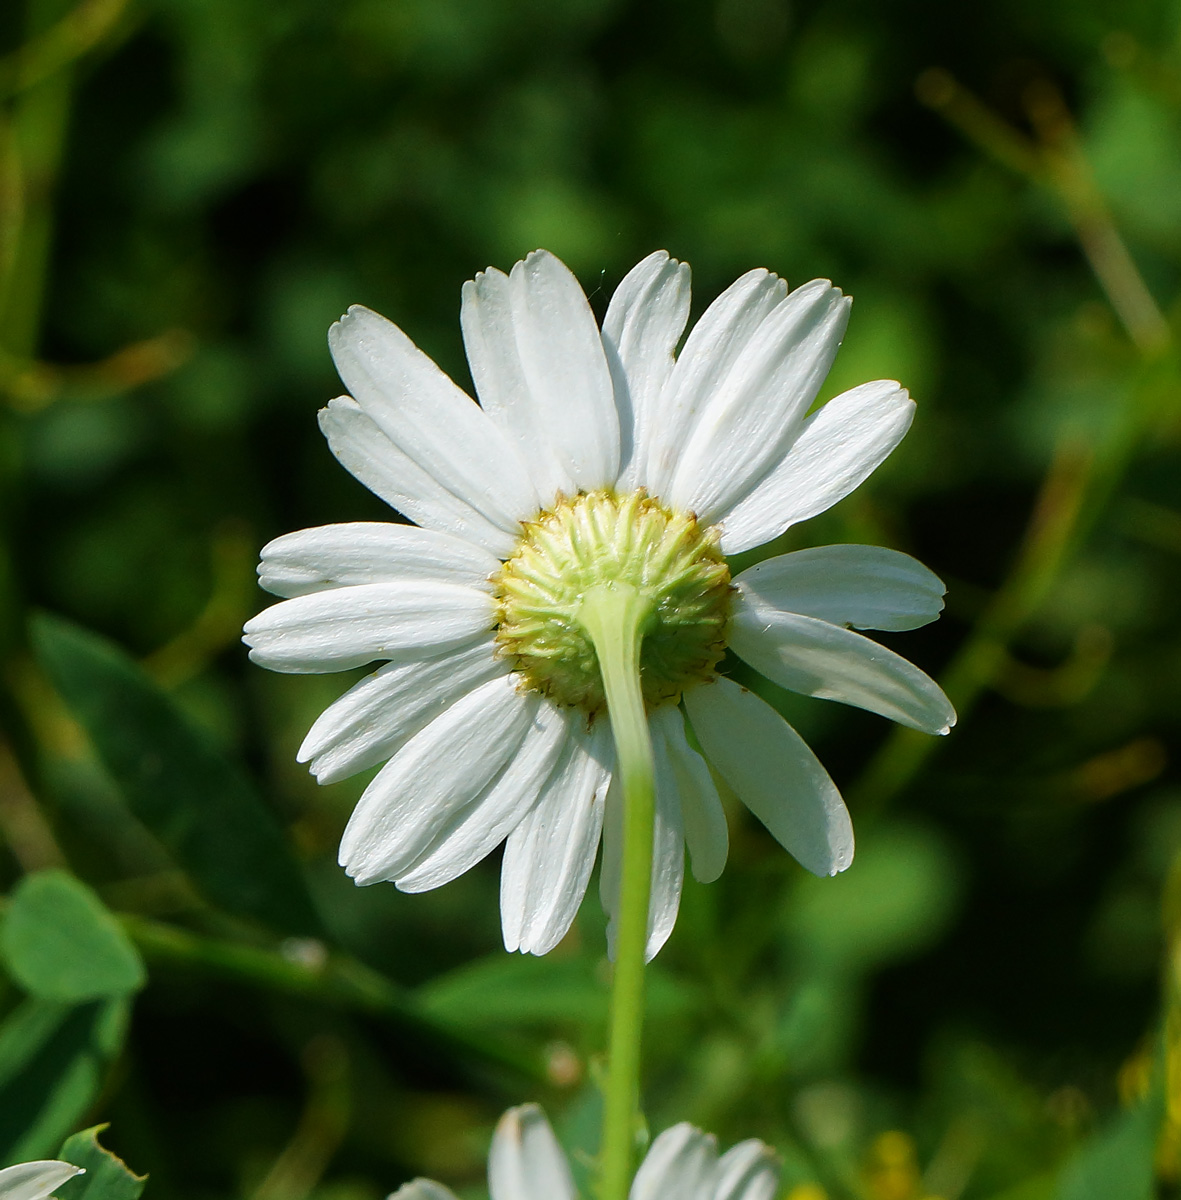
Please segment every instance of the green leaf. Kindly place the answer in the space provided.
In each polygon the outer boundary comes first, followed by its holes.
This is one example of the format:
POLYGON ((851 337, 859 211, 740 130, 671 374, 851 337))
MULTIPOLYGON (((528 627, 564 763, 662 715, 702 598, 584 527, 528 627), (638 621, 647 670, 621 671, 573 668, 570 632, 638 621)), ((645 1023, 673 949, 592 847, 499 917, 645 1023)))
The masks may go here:
POLYGON ((137 818, 160 840, 210 902, 236 914, 254 918, 286 933, 321 933, 308 892, 278 824, 244 776, 209 746, 165 693, 117 646, 64 620, 42 614, 33 619, 31 634, 35 652, 60 694, 88 732, 96 750, 137 818))
POLYGON ((147 1176, 136 1176, 122 1160, 99 1144, 97 1135, 108 1127, 100 1125, 75 1134, 64 1143, 57 1155, 59 1160, 84 1168, 86 1173, 72 1179, 58 1189, 56 1193, 58 1200, 137 1200, 144 1188, 147 1176))
POLYGON ((72 1006, 32 997, 11 1013, 0 1027, 0 1161, 14 1162, 43 1158, 55 1152, 62 1141, 77 1124, 100 1091, 109 1065, 123 1046, 130 1004, 123 998, 72 1006))
POLYGON ((1058 1200, 1152 1200, 1157 1194, 1154 1183, 1156 1144, 1162 1112, 1159 1101, 1151 1099, 1121 1114, 1109 1125, 1086 1142, 1063 1170, 1056 1195, 1058 1200))
POLYGON ((14 890, 0 933, 0 942, 12 976, 28 992, 43 999, 74 1003, 135 992, 147 980, 140 956, 115 919, 90 889, 66 872, 54 869, 26 876, 14 890))

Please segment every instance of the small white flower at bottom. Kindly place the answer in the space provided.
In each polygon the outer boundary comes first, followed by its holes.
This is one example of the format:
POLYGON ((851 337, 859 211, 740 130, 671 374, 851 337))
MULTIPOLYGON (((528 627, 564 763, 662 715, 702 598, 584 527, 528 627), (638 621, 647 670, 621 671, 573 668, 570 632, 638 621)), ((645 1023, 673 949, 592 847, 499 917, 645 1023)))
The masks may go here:
MULTIPOLYGON (((763 1143, 754 1139, 741 1142, 719 1157, 715 1139, 684 1122, 661 1133, 653 1142, 634 1179, 629 1195, 630 1200, 774 1200, 780 1173, 773 1152, 763 1143)), ((488 1174, 491 1200, 579 1200, 569 1165, 541 1108, 531 1104, 508 1110, 499 1123, 490 1149, 488 1174)), ((388 1200, 455 1200, 454 1194, 446 1187, 427 1179, 417 1179, 401 1187, 388 1200)))
POLYGON ((84 1173, 84 1169, 69 1163, 56 1160, 40 1160, 13 1165, 0 1170, 0 1200, 45 1200, 59 1187, 75 1176, 84 1173))
POLYGON ((321 428, 342 465, 415 524, 349 523, 290 533, 264 547, 260 584, 285 599, 246 623, 252 660, 279 672, 320 673, 386 663, 331 705, 314 724, 298 753, 323 785, 382 763, 343 832, 339 861, 359 885, 390 881, 409 893, 435 888, 466 872, 504 841, 500 909, 506 949, 541 954, 553 948, 573 923, 603 840, 600 887, 614 937, 622 824, 613 747, 593 650, 578 622, 578 599, 596 585, 636 587, 651 606, 639 663, 655 758, 656 808, 648 955, 657 952, 675 925, 687 854, 698 881, 717 879, 728 856, 727 822, 709 765, 804 868, 823 876, 843 871, 853 859, 853 827, 836 785, 800 736, 767 702, 716 671, 727 648, 780 687, 844 702, 929 733, 946 733, 956 716, 940 687, 906 660, 857 630, 911 630, 937 618, 944 585, 914 558, 879 546, 834 545, 769 558, 732 579, 726 557, 765 543, 845 497, 882 462, 908 430, 915 404, 895 381, 870 381, 811 409, 843 336, 850 300, 824 279, 795 288, 761 268, 742 276, 707 308, 676 353, 689 313, 689 268, 659 251, 640 262, 617 287, 600 330, 578 281, 553 255, 538 250, 506 274, 491 268, 464 286, 460 321, 479 404, 466 395, 396 326, 365 307, 353 307, 328 335, 335 362, 350 393, 321 411, 321 428))

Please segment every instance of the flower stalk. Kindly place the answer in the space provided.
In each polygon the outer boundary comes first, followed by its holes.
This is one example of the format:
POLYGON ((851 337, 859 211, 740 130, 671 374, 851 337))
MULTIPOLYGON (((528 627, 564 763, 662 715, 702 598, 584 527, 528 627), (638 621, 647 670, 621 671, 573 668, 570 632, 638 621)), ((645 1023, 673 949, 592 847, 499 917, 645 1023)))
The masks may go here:
POLYGON ((617 755, 624 804, 623 841, 614 972, 610 1014, 609 1057, 599 1162, 599 1200, 626 1200, 630 1183, 632 1154, 637 1121, 646 957, 654 833, 655 788, 653 750, 640 682, 640 647, 652 610, 651 601, 631 584, 619 582, 600 584, 586 592, 578 618, 592 640, 598 658, 617 755))

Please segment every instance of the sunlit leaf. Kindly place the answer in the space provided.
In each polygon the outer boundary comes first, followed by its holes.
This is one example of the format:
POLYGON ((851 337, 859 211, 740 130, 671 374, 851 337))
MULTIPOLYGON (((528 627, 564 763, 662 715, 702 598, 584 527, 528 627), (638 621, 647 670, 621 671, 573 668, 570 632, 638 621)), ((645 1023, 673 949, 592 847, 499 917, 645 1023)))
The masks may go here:
POLYGON ((98 1136, 107 1126, 101 1125, 80 1132, 67 1139, 57 1155, 58 1159, 84 1168, 85 1174, 73 1178, 57 1190, 58 1200, 137 1200, 144 1188, 146 1177, 134 1174, 121 1159, 99 1144, 98 1136))

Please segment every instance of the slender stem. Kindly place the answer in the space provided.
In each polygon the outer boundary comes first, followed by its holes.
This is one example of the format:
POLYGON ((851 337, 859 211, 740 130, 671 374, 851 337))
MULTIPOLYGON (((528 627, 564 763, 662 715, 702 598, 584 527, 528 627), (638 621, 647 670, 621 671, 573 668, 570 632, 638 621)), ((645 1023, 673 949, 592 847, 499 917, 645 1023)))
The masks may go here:
POLYGON ((604 685, 623 789, 624 819, 609 1041, 609 1054, 600 1157, 600 1200, 626 1200, 630 1183, 632 1152, 637 1119, 646 955, 651 884, 655 798, 653 753, 640 682, 640 647, 651 604, 637 589, 627 584, 604 584, 591 589, 583 600, 579 618, 595 646, 604 685))

